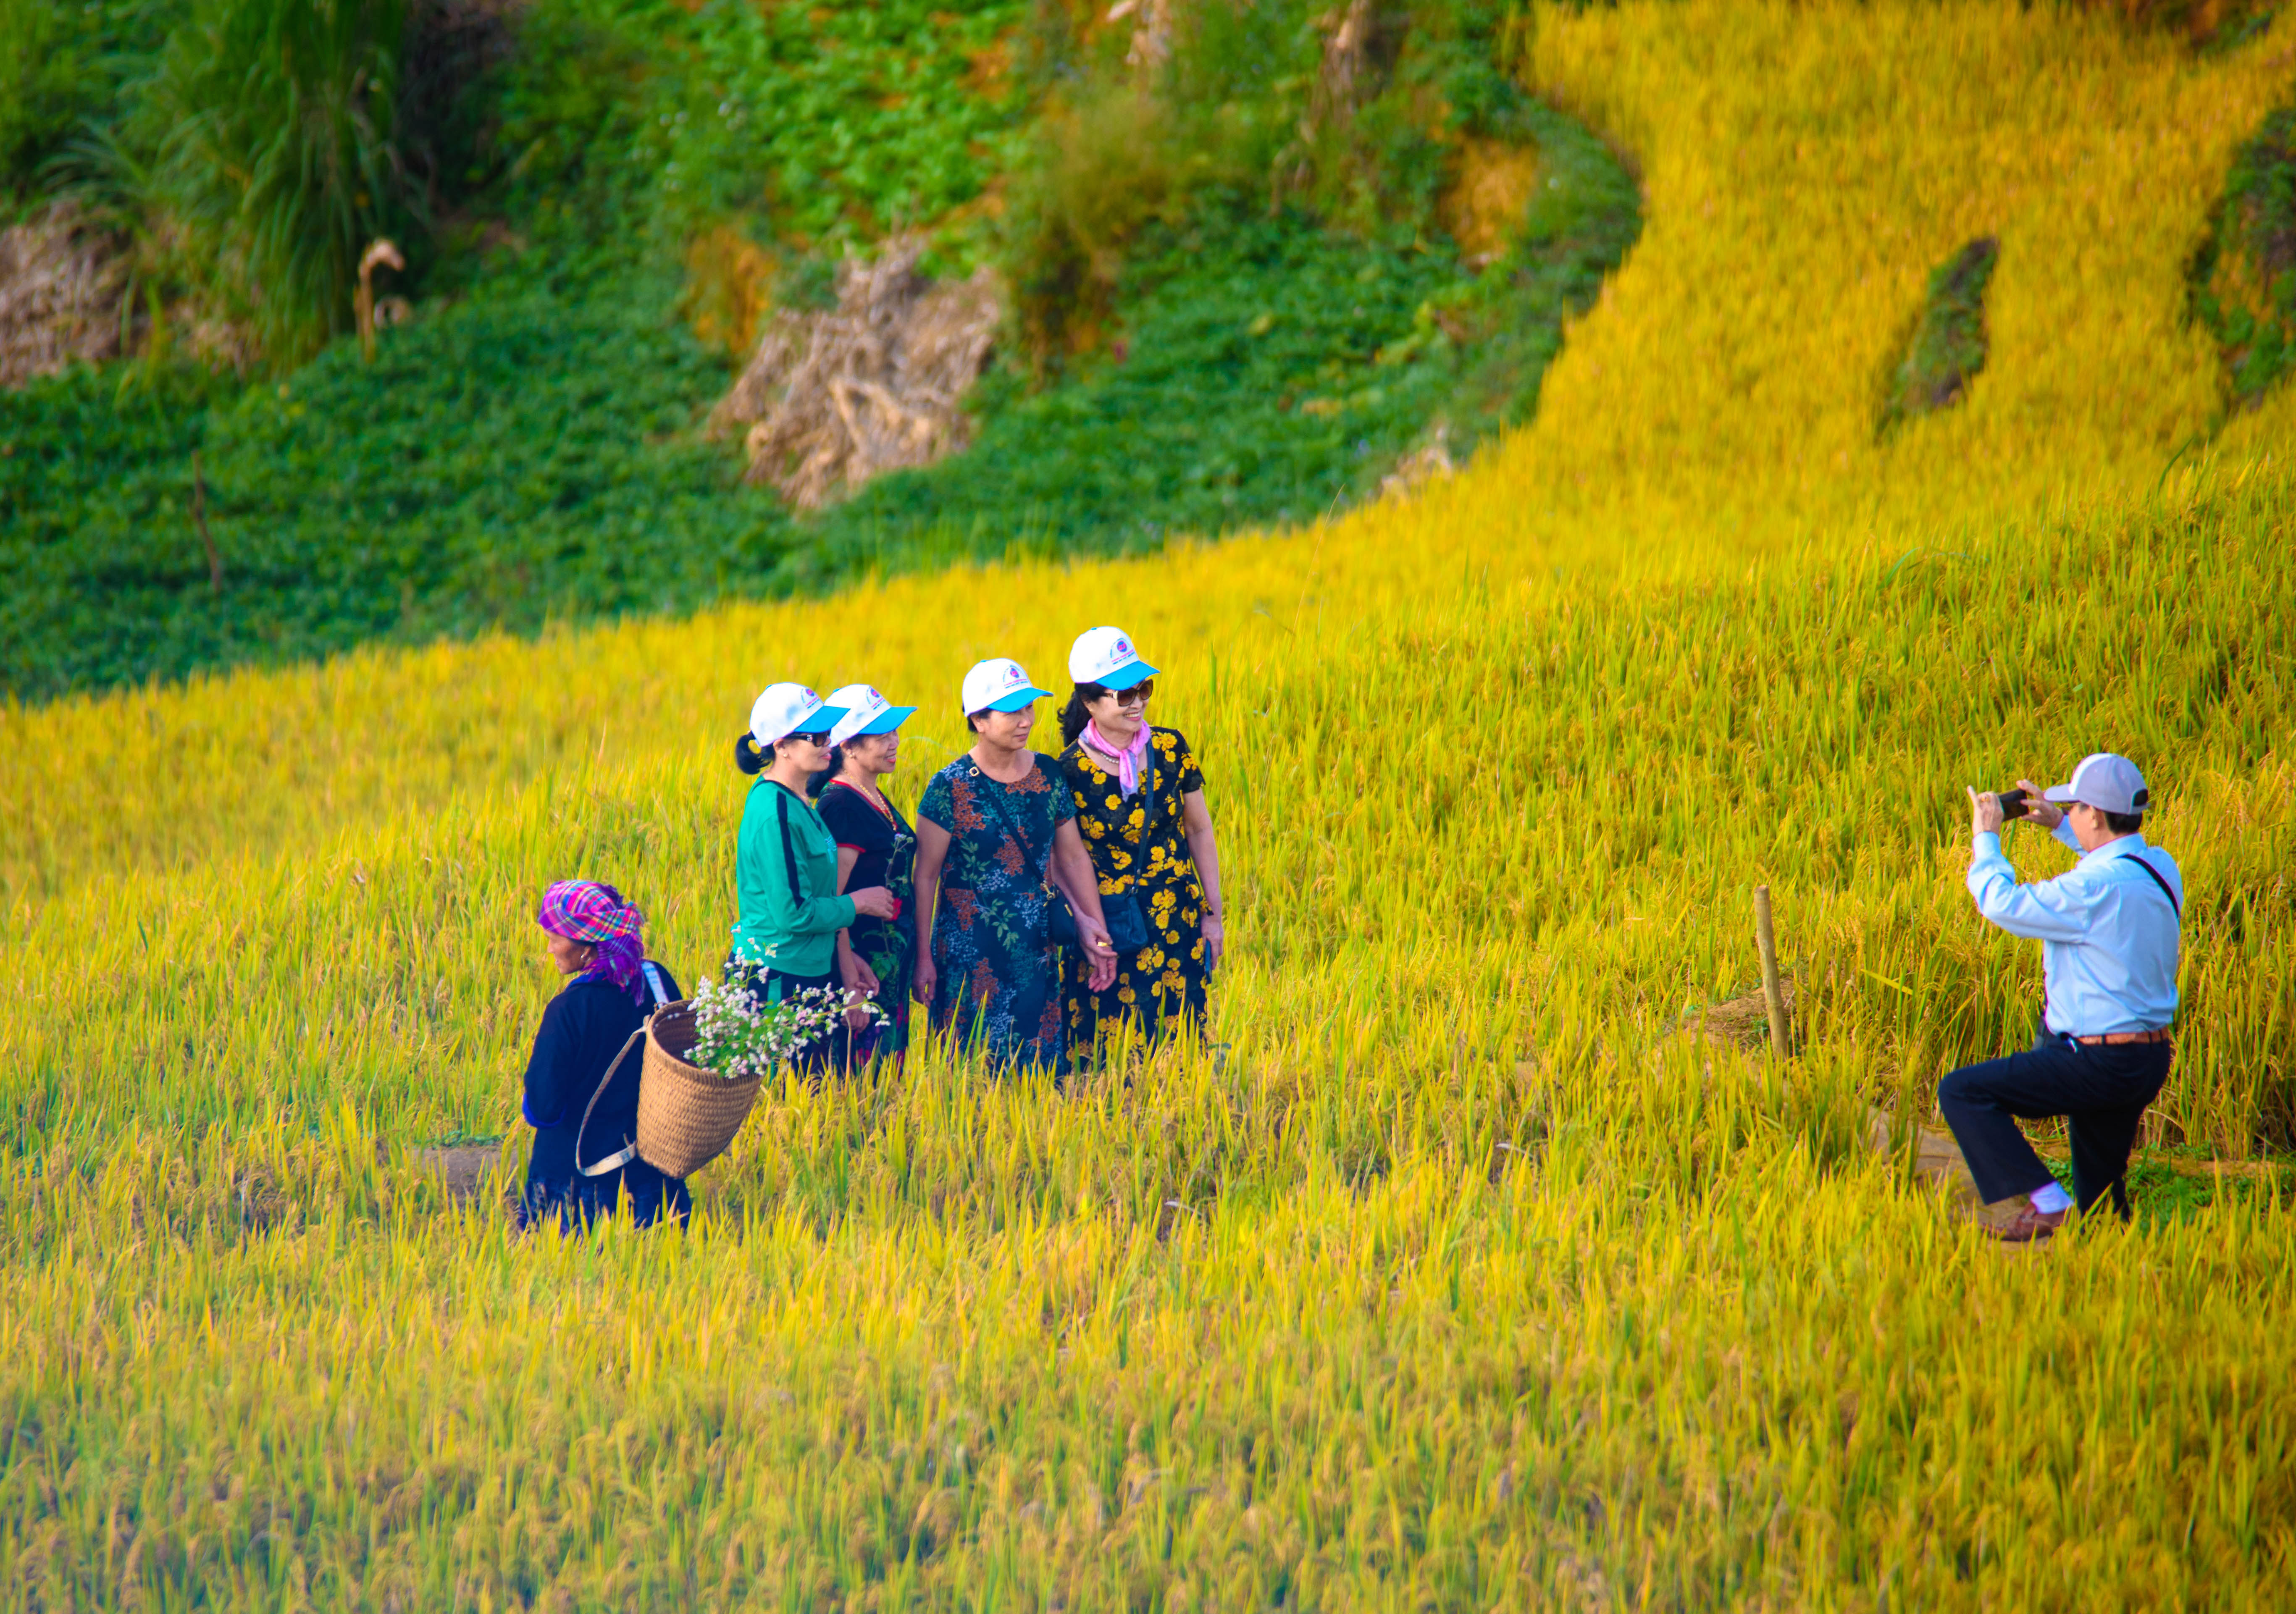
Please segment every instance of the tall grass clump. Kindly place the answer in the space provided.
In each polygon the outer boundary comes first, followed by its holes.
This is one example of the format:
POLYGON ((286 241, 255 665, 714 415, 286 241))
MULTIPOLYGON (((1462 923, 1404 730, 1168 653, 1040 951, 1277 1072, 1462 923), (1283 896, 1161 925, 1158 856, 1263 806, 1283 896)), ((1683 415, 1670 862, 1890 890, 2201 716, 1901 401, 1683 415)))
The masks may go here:
POLYGON ((1258 5, 1218 0, 1202 6, 1142 5, 1120 22, 1056 11, 1070 25, 1051 35, 1048 106, 1016 176, 1001 249, 1024 345, 1038 370, 1054 370, 1112 337, 1115 306, 1135 246, 1204 210, 1292 208, 1324 228, 1360 240, 1425 245, 1441 237, 1436 202, 1456 171, 1461 141, 1473 136, 1529 143, 1532 104, 1511 74, 1528 31, 1526 9, 1505 0, 1422 0, 1412 5, 1322 7, 1300 0, 1258 5))
POLYGON ((350 325, 359 258, 370 242, 412 221, 420 204, 395 149, 397 93, 406 15, 406 0, 200 0, 171 37, 142 98, 133 137, 148 143, 150 160, 129 177, 143 211, 158 223, 170 267, 258 332, 264 352, 276 365, 296 362, 350 325))

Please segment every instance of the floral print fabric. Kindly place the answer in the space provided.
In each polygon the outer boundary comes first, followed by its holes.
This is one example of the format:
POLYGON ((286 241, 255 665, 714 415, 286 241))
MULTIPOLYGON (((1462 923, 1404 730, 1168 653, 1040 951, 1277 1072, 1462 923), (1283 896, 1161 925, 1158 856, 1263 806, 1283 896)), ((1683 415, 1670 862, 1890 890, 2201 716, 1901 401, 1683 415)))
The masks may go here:
POLYGON ((1030 774, 1009 786, 991 779, 967 756, 932 777, 919 805, 918 816, 947 831, 952 841, 944 863, 931 935, 936 976, 932 1017, 937 1027, 955 1026, 968 1045, 982 1048, 996 1064, 1062 1067, 1064 1045, 1056 950, 1050 938, 1048 868, 1058 825, 1076 816, 1076 805, 1054 758, 1033 754, 1030 774))
POLYGON ((1109 988, 1095 995, 1088 987, 1086 962, 1080 956, 1070 960, 1064 986, 1070 1046, 1082 1053, 1121 1020, 1134 1020, 1149 1039, 1170 1033, 1182 1015, 1204 1016, 1207 1003, 1205 950, 1201 930, 1204 894, 1185 838, 1183 797, 1204 789, 1201 771, 1185 738, 1174 729, 1152 728, 1148 778, 1143 789, 1127 799, 1116 775, 1080 744, 1072 744, 1059 761, 1103 897, 1133 892, 1151 933, 1146 947, 1119 955, 1117 977, 1109 988))

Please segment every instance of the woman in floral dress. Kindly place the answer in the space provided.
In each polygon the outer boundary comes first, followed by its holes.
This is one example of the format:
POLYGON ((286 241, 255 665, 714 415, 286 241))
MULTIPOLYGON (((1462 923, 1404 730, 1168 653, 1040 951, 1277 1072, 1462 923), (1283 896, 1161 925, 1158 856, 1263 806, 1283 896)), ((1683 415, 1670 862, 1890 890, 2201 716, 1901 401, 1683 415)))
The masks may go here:
POLYGON ((1076 689, 1062 717, 1062 772, 1073 797, 1079 830, 1092 860, 1118 957, 1113 977, 1103 983, 1079 969, 1069 971, 1065 991, 1067 1027, 1072 1053, 1080 1056, 1123 1021, 1132 1021, 1149 1042, 1169 1035, 1184 1018, 1201 1021, 1207 1009, 1207 983, 1224 950, 1218 848, 1200 770, 1185 735, 1145 722, 1156 670, 1137 657, 1128 635, 1105 626, 1078 637, 1069 659, 1076 689))
POLYGON ((1115 959, 1102 922, 1096 882, 1075 825, 1075 805, 1054 759, 1027 749, 1036 700, 1044 697, 1016 663, 1001 659, 980 663, 964 680, 964 702, 976 743, 931 781, 919 805, 914 886, 916 946, 913 992, 938 1026, 955 1028, 967 1046, 980 1048, 996 1067, 1037 1066, 1059 1073, 1065 1057, 1059 954, 1050 932, 1054 886, 1074 912, 1086 979, 1112 977, 1115 959))

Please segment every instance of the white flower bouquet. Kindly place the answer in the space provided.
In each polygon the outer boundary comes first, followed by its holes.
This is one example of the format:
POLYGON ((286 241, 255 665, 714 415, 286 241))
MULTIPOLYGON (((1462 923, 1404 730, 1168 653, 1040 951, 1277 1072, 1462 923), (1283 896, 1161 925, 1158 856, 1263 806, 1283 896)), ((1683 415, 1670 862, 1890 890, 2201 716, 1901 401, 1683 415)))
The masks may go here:
POLYGON ((726 1082, 746 1080, 775 1073, 794 1052, 823 1037, 844 1022, 849 1008, 866 1009, 873 1027, 887 1023, 890 1017, 872 999, 840 987, 803 988, 773 1004, 759 1004, 746 983, 738 979, 720 983, 701 982, 689 1003, 696 1038, 686 1060, 726 1082))

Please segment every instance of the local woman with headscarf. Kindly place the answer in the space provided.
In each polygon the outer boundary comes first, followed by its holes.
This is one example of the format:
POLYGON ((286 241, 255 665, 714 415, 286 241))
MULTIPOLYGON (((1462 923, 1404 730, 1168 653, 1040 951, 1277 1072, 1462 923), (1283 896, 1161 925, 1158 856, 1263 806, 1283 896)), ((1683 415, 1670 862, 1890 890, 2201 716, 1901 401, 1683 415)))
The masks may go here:
POLYGON ((690 1211, 690 1197, 682 1179, 668 1178, 636 1155, 634 1141, 644 1050, 630 1041, 655 1004, 681 995, 668 969, 643 956, 643 914, 611 886, 586 881, 562 881, 548 887, 537 913, 551 963, 570 979, 545 1010, 524 1078, 523 1117, 536 1130, 520 1220, 525 1226, 553 1219, 572 1228, 625 1205, 639 1226, 669 1215, 683 1223, 690 1211))

